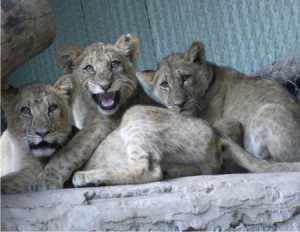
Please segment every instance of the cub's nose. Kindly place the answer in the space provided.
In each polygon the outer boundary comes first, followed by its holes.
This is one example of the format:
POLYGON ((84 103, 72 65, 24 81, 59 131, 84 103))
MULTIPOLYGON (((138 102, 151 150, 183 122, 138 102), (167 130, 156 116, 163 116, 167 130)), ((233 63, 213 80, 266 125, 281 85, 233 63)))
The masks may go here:
POLYGON ((178 100, 174 102, 175 105, 181 108, 182 107, 183 107, 186 102, 186 100, 178 100))
POLYGON ((35 134, 41 136, 39 137, 44 137, 51 132, 50 131, 50 130, 46 131, 34 131, 35 134))
POLYGON ((100 86, 104 91, 106 91, 110 88, 111 84, 111 82, 107 82, 105 83, 101 83, 100 86))

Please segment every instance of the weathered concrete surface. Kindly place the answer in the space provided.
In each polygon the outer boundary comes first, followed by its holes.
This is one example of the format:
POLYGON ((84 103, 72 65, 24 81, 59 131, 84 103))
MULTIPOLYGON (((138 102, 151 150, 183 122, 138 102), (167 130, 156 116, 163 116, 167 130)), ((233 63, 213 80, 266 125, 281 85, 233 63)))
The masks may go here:
POLYGON ((278 173, 276 174, 245 174, 235 175, 201 176, 182 178, 140 185, 106 187, 62 190, 16 195, 2 195, 2 230, 265 230, 289 230, 300 231, 300 173, 278 173))

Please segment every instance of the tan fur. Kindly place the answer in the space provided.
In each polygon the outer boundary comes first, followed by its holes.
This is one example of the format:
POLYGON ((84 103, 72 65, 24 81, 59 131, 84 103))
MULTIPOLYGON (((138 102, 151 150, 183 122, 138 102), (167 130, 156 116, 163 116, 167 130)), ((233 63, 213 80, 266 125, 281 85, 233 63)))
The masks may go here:
POLYGON ((113 45, 109 44, 97 43, 91 45, 86 48, 80 53, 78 48, 75 52, 72 46, 62 50, 57 56, 58 60, 67 71, 71 71, 79 86, 79 91, 76 97, 75 104, 75 118, 79 120, 75 123, 83 129, 69 142, 68 146, 60 150, 57 155, 46 165, 44 172, 40 173, 38 182, 34 184, 33 188, 42 189, 46 188, 50 189, 61 188, 64 182, 69 179, 73 172, 79 169, 90 157, 107 135, 115 129, 120 123, 122 115, 127 108, 136 104, 145 104, 143 105, 155 104, 142 90, 135 75, 135 67, 136 61, 140 48, 140 43, 138 37, 131 35, 124 35, 113 45), (102 94, 106 92, 111 93, 118 92, 120 95, 120 99, 113 109, 104 109, 92 96, 96 94, 102 94), (116 68, 112 68, 112 61, 118 61, 119 64, 116 68), (87 73, 86 68, 90 66, 93 66, 93 71, 87 73), (79 116, 80 111, 85 112, 79 116), (104 90, 103 86, 109 86, 104 90))
MULTIPOLYGON (((163 105, 167 108, 181 113, 200 117, 213 124, 226 119, 227 120, 235 121, 241 124, 244 132, 244 136, 243 143, 246 151, 258 159, 264 159, 276 162, 291 162, 300 161, 300 106, 290 94, 279 85, 270 81, 250 78, 230 68, 218 66, 206 60, 204 46, 201 42, 193 42, 185 54, 177 54, 169 56, 161 61, 156 71, 137 74, 139 81, 152 98, 163 105), (166 82, 168 83, 168 87, 164 88, 166 82)), ((253 170, 247 164, 247 168, 251 171, 265 171, 264 166, 257 167, 253 164, 253 170)), ((300 164, 295 164, 298 168, 300 164)), ((283 170, 288 170, 287 166, 283 170)))
POLYGON ((186 117, 158 107, 136 106, 127 111, 122 120, 121 125, 102 142, 84 168, 85 171, 76 172, 73 178, 73 184, 76 186, 85 186, 107 184, 105 185, 128 184, 135 184, 161 180, 163 177, 163 172, 168 178, 188 175, 205 174, 212 174, 218 171, 222 162, 220 154, 221 148, 218 137, 210 126, 204 121, 200 119, 190 117, 186 117))
MULTIPOLYGON (((226 117, 208 113, 206 119, 210 121, 222 137, 220 143, 218 135, 214 134, 211 127, 204 121, 194 118, 180 116, 162 109, 146 107, 134 107, 125 114, 119 128, 109 135, 97 149, 82 171, 75 173, 73 180, 75 186, 99 185, 132 184, 161 180, 164 172, 170 177, 198 174, 210 174, 218 172, 221 164, 220 149, 224 149, 222 155, 226 157, 228 156, 244 167, 254 172, 295 171, 300 170, 299 162, 287 166, 283 163, 279 164, 271 164, 265 161, 260 161, 243 150, 243 124, 234 117, 226 117), (224 145, 228 146, 226 150, 224 145)), ((202 100, 213 82, 215 77, 211 68, 206 62, 204 52, 204 45, 194 42, 185 55, 177 55, 169 57, 161 62, 156 72, 146 72, 138 74, 139 80, 147 93, 155 100, 169 109, 188 115, 201 116, 205 109, 202 100), (162 86, 162 82, 168 82, 168 87, 162 86)), ((219 112, 223 112, 222 103, 217 102, 216 107, 219 112)), ((235 71, 231 70, 228 75, 236 75, 235 71)), ((223 74, 226 75, 226 68, 223 74)))
MULTIPOLYGON (((156 146, 158 138, 164 138, 165 134, 160 132, 160 128, 169 127, 168 123, 164 126, 158 123, 161 127, 155 127, 161 116, 154 117, 150 112, 146 113, 153 116, 149 117, 139 115, 141 122, 145 122, 142 118, 147 118, 147 122, 153 122, 151 127, 145 128, 140 122, 137 131, 130 131, 125 124, 127 116, 123 120, 121 127, 108 136, 99 147, 99 143, 119 124, 119 120, 112 120, 117 111, 105 112, 94 104, 92 109, 100 112, 103 116, 93 116, 92 122, 72 143, 72 147, 66 148, 63 154, 53 162, 48 164, 45 171, 41 177, 43 182, 51 183, 53 188, 61 187, 63 182, 77 169, 96 151, 84 169, 89 171, 77 172, 72 182, 77 186, 82 186, 92 184, 98 185, 103 183, 108 184, 140 183, 162 179, 162 171, 169 170, 174 170, 172 163, 180 167, 182 163, 181 148, 186 153, 193 153, 195 150, 188 150, 186 145, 192 139, 188 133, 177 137, 182 139, 190 138, 182 148, 180 143, 172 143, 173 139, 167 140, 172 146, 170 153, 165 153, 164 146, 156 146), (171 157, 170 162, 163 162, 165 157, 171 157), (176 154, 175 158, 170 154, 176 154), (87 142, 82 143, 84 138, 87 142), (104 169, 101 165, 106 165, 104 169)), ((214 90, 213 85, 224 76, 226 81, 230 78, 243 79, 242 75, 231 69, 218 67, 206 61, 202 44, 194 43, 186 54, 172 56, 162 62, 156 75, 157 79, 152 77, 140 80, 143 86, 149 86, 157 91, 151 96, 168 108, 184 114, 201 116, 211 123, 227 118, 241 124, 244 128, 245 122, 234 116, 225 114, 224 107, 227 103, 222 96, 216 101, 209 102, 207 96, 216 96, 223 91, 214 90), (168 93, 163 91, 159 87, 162 81, 167 80, 173 89, 168 93), (182 83, 182 75, 188 75, 194 77, 185 84, 182 83), (203 104, 203 99, 208 101, 208 105, 203 104), (219 69, 223 70, 218 72, 214 71, 219 69), (205 105, 206 110, 202 111, 205 105), (212 87, 214 92, 210 92, 212 87), (177 79, 173 78, 177 75, 177 79)), ((215 161, 221 145, 210 146, 204 142, 203 147, 199 145, 196 149, 204 149, 200 156, 190 156, 186 161, 187 166, 182 167, 185 171, 189 165, 194 165, 191 173, 184 173, 180 171, 178 175, 197 173, 197 167, 200 173, 213 173, 221 163, 215 161), (211 158, 212 163, 210 166, 207 157, 211 158), (200 158, 204 158, 205 162, 201 163, 200 158), (205 151, 205 145, 211 148, 205 151)), ((83 78, 82 69, 86 63, 78 70, 74 69, 74 74, 86 89, 91 93, 99 90, 102 79, 108 83, 107 76, 104 65, 99 65, 100 74, 83 78), (86 80, 90 80, 88 84, 86 80)), ((169 138, 174 138, 175 127, 173 131, 164 131, 169 138)), ((206 130, 199 130, 200 135, 197 144, 204 140, 202 135, 206 130)), ((79 96, 89 104, 90 95, 79 96)), ((275 85, 278 90, 282 92, 282 96, 288 96, 286 92, 279 87, 275 85)), ((170 125, 174 127, 186 119, 177 119, 176 123, 170 125)), ((212 134, 210 139, 218 141, 218 137, 212 134)), ((132 116, 128 116, 130 122, 135 124, 132 116)), ((100 53, 98 45, 90 51, 96 50, 100 53)), ((252 81, 245 78, 248 84, 252 81)), ((125 109, 132 104, 127 103, 125 109)), ((289 101, 294 101, 290 96, 289 101)), ((225 84, 219 84, 220 88, 225 84)), ((183 132, 183 128, 177 131, 183 132)), ((268 87, 274 86, 269 83, 268 87)), ((267 97, 262 94, 262 98, 267 97)), ((196 134, 192 134, 194 139, 196 134)), ((138 111, 134 108, 134 112, 138 111)))
POLYGON ((8 90, 2 87, 2 103, 6 117, 8 126, 1 139, 1 187, 3 193, 8 193, 25 192, 30 183, 44 167, 48 159, 51 159, 56 151, 56 147, 47 146, 33 149, 33 145, 37 145, 44 141, 53 144, 61 145, 65 143, 71 130, 71 111, 72 97, 71 93, 74 87, 74 85, 70 76, 64 76, 53 86, 46 84, 31 84, 18 89, 8 90))
MULTIPOLYGON (((139 106, 131 108, 123 117, 121 125, 104 140, 84 167, 82 171, 76 172, 73 178, 73 184, 78 187, 96 185, 134 184, 160 180, 163 178, 163 173, 168 177, 174 177, 190 175, 219 173, 222 162, 222 156, 228 156, 245 168, 255 172, 300 171, 299 163, 294 163, 288 166, 284 163, 276 164, 271 164, 265 161, 260 161, 243 150, 243 132, 242 123, 233 118, 224 117, 211 122, 221 136, 220 141, 218 135, 214 133, 212 127, 203 120, 195 118, 182 116, 163 109, 139 106)), ((171 78, 167 80, 173 92, 165 89, 161 90, 160 84, 166 80, 165 76, 160 80, 155 80, 154 72, 145 72, 137 74, 145 90, 158 102, 170 109, 175 109, 175 112, 194 116, 202 112, 202 105, 198 104, 194 94, 199 92, 202 97, 211 83, 204 80, 199 82, 188 80, 192 83, 176 83, 171 78), (198 83, 205 85, 205 89, 200 88, 198 83), (187 94, 185 89, 191 90, 187 94)), ((212 82, 213 76, 204 68, 202 74, 212 82)), ((199 61, 204 58, 199 57, 199 61)))

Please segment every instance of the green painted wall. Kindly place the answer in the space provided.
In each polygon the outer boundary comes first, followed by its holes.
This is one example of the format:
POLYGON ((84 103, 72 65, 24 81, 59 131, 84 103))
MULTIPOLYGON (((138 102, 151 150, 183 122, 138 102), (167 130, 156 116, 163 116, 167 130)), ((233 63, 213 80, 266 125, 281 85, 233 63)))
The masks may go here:
POLYGON ((121 34, 133 33, 139 36, 142 42, 142 50, 139 59, 138 70, 155 68, 157 61, 170 53, 184 51, 193 40, 201 40, 205 42, 207 51, 207 57, 214 62, 230 66, 249 74, 253 71, 278 59, 300 48, 300 0, 294 0, 49 0, 56 20, 57 37, 54 43, 44 52, 31 60, 13 73, 12 83, 17 86, 30 82, 37 81, 55 82, 63 73, 53 57, 60 46, 71 44, 83 48, 93 42, 100 41, 113 44, 121 34))

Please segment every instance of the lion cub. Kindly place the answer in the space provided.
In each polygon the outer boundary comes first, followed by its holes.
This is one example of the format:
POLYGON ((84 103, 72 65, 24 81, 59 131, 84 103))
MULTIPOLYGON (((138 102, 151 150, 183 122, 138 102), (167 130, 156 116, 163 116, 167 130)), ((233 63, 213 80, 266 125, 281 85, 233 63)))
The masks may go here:
POLYGON ((55 153, 58 150, 68 142, 76 132, 78 128, 72 127, 71 105, 73 101, 72 93, 74 88, 74 85, 70 76, 64 76, 53 85, 40 83, 26 85, 18 89, 2 89, 2 103, 8 124, 7 129, 1 138, 1 185, 3 193, 7 193, 26 192, 29 182, 33 180, 55 153))
POLYGON ((56 57, 59 64, 67 74, 72 74, 78 82, 80 87, 73 106, 73 113, 76 125, 80 129, 86 128, 95 118, 107 117, 118 118, 129 107, 135 104, 154 104, 142 90, 138 83, 135 73, 135 68, 138 55, 140 51, 140 42, 139 38, 131 34, 127 34, 120 37, 115 44, 105 44, 100 42, 91 44, 82 51, 80 49, 70 45, 62 48, 57 52, 56 57))
POLYGON ((39 181, 33 184, 33 188, 38 190, 43 189, 53 189, 62 188, 65 181, 88 160, 107 135, 117 128, 120 123, 123 113, 130 107, 137 104, 150 105, 158 105, 144 93, 138 82, 135 73, 135 67, 140 48, 140 41, 136 36, 129 34, 120 37, 115 44, 105 44, 100 42, 92 44, 87 47, 82 51, 71 46, 64 48, 58 52, 57 59, 66 72, 71 72, 78 85, 79 90, 76 95, 73 112, 75 116, 76 125, 84 129, 77 133, 67 147, 62 148, 54 158, 49 161, 44 170, 39 176, 39 181))
MULTIPOLYGON (((246 151, 260 160, 264 160, 278 162, 300 162, 300 106, 292 96, 282 87, 275 83, 266 80, 249 78, 233 69, 219 66, 206 60, 204 45, 200 42, 193 42, 185 53, 172 55, 165 58, 160 62, 156 71, 143 72, 138 74, 138 78, 145 91, 154 99, 165 107, 176 112, 199 117, 220 128, 225 127, 228 121, 235 122, 242 126, 244 135, 243 142, 246 151)), ((264 171, 257 167, 252 167, 252 171, 264 171)), ((244 157, 236 157, 235 159, 244 166, 238 158, 242 159, 244 157)), ((299 167, 299 163, 295 163, 290 165, 299 167)), ((279 164, 279 166, 284 166, 284 164, 279 164)))
POLYGON ((121 125, 104 140, 84 167, 82 171, 76 172, 73 178, 73 183, 76 187, 105 184, 109 185, 124 184, 135 184, 161 180, 163 177, 163 173, 169 177, 173 177, 202 174, 212 174, 218 171, 222 163, 220 142, 218 137, 210 126, 204 121, 200 119, 184 116, 159 107, 141 106, 134 106, 127 111, 122 119, 121 125))

